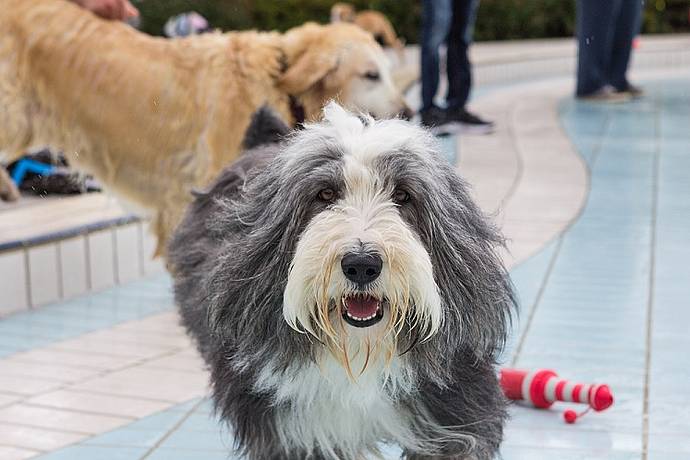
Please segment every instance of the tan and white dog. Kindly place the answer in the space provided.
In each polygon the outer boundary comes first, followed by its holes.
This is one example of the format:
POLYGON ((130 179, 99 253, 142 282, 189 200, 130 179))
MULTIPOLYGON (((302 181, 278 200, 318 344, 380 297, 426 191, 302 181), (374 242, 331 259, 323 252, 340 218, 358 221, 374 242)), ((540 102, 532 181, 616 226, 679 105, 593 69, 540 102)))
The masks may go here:
POLYGON ((148 36, 120 23, 103 20, 65 0, 0 0, 0 148, 6 160, 12 160, 30 147, 46 145, 64 151, 69 162, 82 171, 92 174, 110 190, 146 211, 152 217, 160 253, 191 197, 190 190, 207 184, 226 165, 236 159, 253 112, 266 103, 292 124, 302 120, 317 120, 325 102, 334 98, 349 108, 385 118, 409 112, 401 94, 393 83, 385 54, 372 37, 352 24, 322 26, 310 23, 281 34, 249 31, 211 34, 172 40, 148 36))

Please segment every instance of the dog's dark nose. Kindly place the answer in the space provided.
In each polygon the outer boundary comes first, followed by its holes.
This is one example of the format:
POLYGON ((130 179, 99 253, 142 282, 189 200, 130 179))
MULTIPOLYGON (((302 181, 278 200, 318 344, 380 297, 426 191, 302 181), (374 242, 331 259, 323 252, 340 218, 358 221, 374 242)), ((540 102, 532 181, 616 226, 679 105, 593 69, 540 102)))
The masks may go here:
POLYGON ((381 272, 383 264, 380 256, 375 253, 358 252, 354 253, 350 253, 344 256, 341 262, 341 267, 343 272, 347 279, 360 285, 370 283, 377 279, 381 272))

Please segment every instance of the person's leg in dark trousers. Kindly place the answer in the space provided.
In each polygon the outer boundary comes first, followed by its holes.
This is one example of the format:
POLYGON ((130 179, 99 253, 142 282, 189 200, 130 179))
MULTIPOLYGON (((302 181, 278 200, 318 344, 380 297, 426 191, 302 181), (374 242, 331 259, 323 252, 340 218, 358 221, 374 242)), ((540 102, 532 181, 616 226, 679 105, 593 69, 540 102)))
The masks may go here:
POLYGON ((448 91, 447 96, 447 105, 450 110, 463 109, 468 100, 472 84, 472 70, 468 55, 468 50, 471 43, 479 0, 453 0, 452 22, 448 38, 447 59, 448 91))
POLYGON ((586 96, 599 90, 609 83, 608 79, 610 64, 614 31, 615 17, 620 9, 621 0, 577 0, 577 28, 578 50, 577 85, 575 93, 579 96, 586 96))
POLYGON ((422 112, 433 107, 433 101, 439 86, 439 48, 446 40, 450 31, 452 14, 452 0, 423 0, 421 53, 422 101, 422 112))
POLYGON ((630 85, 626 76, 631 53, 632 43, 635 37, 639 31, 641 18, 642 4, 641 0, 622 0, 618 13, 614 28, 614 34, 612 39, 611 56, 608 72, 609 82, 613 87, 620 91, 624 91, 628 90, 630 85))

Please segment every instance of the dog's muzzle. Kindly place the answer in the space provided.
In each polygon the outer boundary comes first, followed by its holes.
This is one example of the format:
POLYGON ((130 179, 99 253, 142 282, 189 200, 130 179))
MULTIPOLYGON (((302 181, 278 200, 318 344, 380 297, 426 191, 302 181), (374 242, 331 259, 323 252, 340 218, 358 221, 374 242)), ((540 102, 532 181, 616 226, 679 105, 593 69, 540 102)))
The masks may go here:
MULTIPOLYGON (((370 294, 362 292, 356 292, 342 298, 343 312, 343 318, 349 324, 356 327, 368 327, 377 323, 383 318, 384 310, 384 301, 370 294)), ((344 274, 347 279, 362 289, 377 279, 381 272, 383 265, 381 257, 377 253, 359 252, 346 254, 341 261, 341 267, 344 274)))

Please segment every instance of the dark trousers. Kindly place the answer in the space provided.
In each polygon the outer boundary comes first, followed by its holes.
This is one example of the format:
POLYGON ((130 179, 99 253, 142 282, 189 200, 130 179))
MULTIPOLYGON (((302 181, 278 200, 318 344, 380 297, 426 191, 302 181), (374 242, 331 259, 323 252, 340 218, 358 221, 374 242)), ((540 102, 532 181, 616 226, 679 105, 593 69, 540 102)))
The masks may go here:
POLYGON ((468 56, 468 49, 471 42, 476 12, 479 0, 423 0, 423 6, 421 48, 422 111, 432 107, 434 98, 438 89, 440 68, 439 64, 439 47, 447 41, 447 58, 446 67, 449 87, 446 99, 447 106, 452 109, 464 107, 468 100, 472 83, 471 66, 468 56))
POLYGON ((631 52, 632 41, 639 31, 642 6, 642 0, 577 0, 577 32, 578 44, 577 95, 582 96, 596 91, 606 85, 610 85, 619 90, 625 90, 628 86, 626 75, 631 52))

